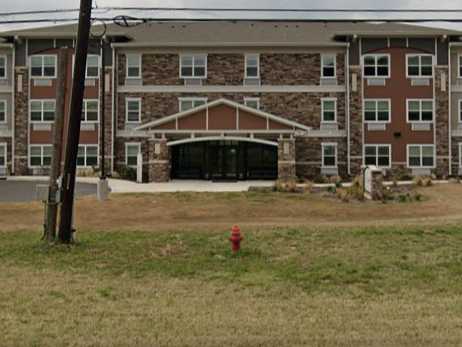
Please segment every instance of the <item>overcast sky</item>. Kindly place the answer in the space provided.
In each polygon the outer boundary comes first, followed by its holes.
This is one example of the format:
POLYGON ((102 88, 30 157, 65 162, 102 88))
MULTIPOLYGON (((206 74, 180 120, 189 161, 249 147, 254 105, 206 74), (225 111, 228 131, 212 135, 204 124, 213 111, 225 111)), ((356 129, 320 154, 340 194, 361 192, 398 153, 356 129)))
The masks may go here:
MULTIPOLYGON (((322 0, 287 0, 283 1, 269 0, 255 0, 251 2, 247 0, 234 0, 231 2, 228 0, 167 0, 162 1, 150 0, 93 0, 99 7, 106 6, 179 6, 196 7, 200 6, 227 7, 273 7, 280 8, 284 7, 301 8, 363 8, 401 8, 405 9, 414 8, 436 8, 447 9, 462 8, 461 0, 387 0, 384 4, 384 1, 370 0, 332 0, 328 1, 322 0)), ((62 8, 75 8, 79 6, 79 0, 1 0, 2 3, 0 12, 30 10, 40 10, 62 8)))

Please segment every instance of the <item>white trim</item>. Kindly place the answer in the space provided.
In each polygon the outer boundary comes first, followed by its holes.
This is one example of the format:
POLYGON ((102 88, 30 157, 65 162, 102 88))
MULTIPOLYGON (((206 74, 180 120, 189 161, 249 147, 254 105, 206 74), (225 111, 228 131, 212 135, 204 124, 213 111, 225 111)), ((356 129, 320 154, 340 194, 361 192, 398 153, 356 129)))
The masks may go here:
POLYGON ((288 41, 266 42, 257 41, 253 42, 235 42, 231 41, 225 42, 209 42, 205 41, 189 42, 168 41, 160 43, 156 41, 149 41, 145 42, 139 41, 132 41, 134 42, 112 43, 111 47, 135 47, 139 48, 162 47, 199 47, 197 48, 212 47, 255 47, 306 47, 310 48, 327 47, 336 47, 340 48, 347 47, 348 43, 323 41, 307 43, 307 42, 288 41))
POLYGON ((249 102, 253 102, 252 101, 257 103, 257 105, 256 109, 259 110, 260 110, 260 98, 258 97, 244 97, 244 106, 248 107, 252 107, 246 104, 249 102))
POLYGON ((167 146, 173 146, 188 143, 200 142, 209 141, 220 141, 224 140, 231 141, 237 141, 250 142, 264 144, 274 146, 278 146, 277 142, 254 138, 250 137, 230 136, 207 136, 205 137, 193 137, 185 139, 167 142, 167 146))
MULTIPOLYGON (((84 168, 95 167, 99 167, 100 160, 99 159, 100 155, 99 148, 100 147, 99 144, 79 144, 78 147, 84 147, 84 165, 77 165, 78 168, 84 168), (96 165, 92 166, 93 165, 87 165, 87 158, 88 160, 87 149, 89 147, 96 147, 96 157, 97 161, 96 165)), ((78 160, 78 153, 77 155, 77 162, 78 160)))
POLYGON ((125 123, 128 124, 137 124, 141 123, 141 116, 142 102, 142 98, 140 97, 126 97, 125 100, 125 123), (129 102, 132 101, 138 102, 139 106, 138 115, 138 121, 130 121, 128 118, 128 102, 129 102))
POLYGON ((28 108, 29 112, 29 116, 28 121, 29 119, 30 124, 39 123, 46 123, 44 124, 50 123, 54 123, 56 115, 56 99, 30 99, 29 102, 28 108), (54 119, 52 120, 44 120, 44 103, 47 102, 53 102, 54 106, 54 119), (32 111, 31 104, 34 102, 40 102, 41 104, 41 119, 40 121, 36 120, 32 120, 32 111))
POLYGON ((416 98, 418 99, 413 98, 410 98, 406 99, 406 121, 411 124, 413 123, 417 123, 421 124, 422 123, 427 124, 431 124, 435 122, 435 102, 433 98, 416 98), (430 121, 426 121, 422 120, 422 102, 432 102, 432 120, 430 121), (418 121, 412 120, 409 119, 409 106, 410 102, 419 102, 419 119, 418 121))
MULTIPOLYGON (((97 79, 100 77, 101 73, 101 57, 97 54, 87 54, 87 60, 85 70, 85 78, 88 79, 97 79), (97 66, 96 66, 98 70, 97 76, 88 76, 88 58, 90 57, 97 57, 97 66)), ((73 60, 75 56, 76 55, 73 55, 73 60)), ((74 59, 73 62, 74 64, 74 59)))
POLYGON ((376 151, 376 155, 375 160, 376 161, 375 166, 379 167, 380 168, 391 168, 392 158, 392 145, 390 144, 375 144, 377 143, 372 144, 368 143, 363 145, 363 165, 366 165, 366 147, 375 147, 376 151), (387 166, 380 166, 378 162, 379 155, 378 154, 378 147, 388 147, 389 155, 389 165, 387 166))
POLYGON ((4 118, 2 121, 0 118, 0 124, 5 124, 7 123, 8 113, 8 109, 7 100, 3 99, 0 100, 0 105, 3 104, 4 114, 4 118))
POLYGON ((179 54, 179 78, 182 79, 206 79, 208 74, 208 58, 207 54, 203 53, 181 53, 183 54, 179 54), (182 72, 183 62, 182 63, 183 57, 191 57, 192 59, 192 76, 183 76, 182 72), (204 59, 205 64, 204 69, 204 75, 200 76, 196 76, 194 72, 196 65, 195 63, 196 57, 203 57, 204 59))
POLYGON ((245 78, 248 79, 260 79, 260 54, 258 53, 246 53, 245 56, 245 78), (248 68, 247 62, 247 58, 253 56, 251 57, 256 57, 257 61, 257 76, 248 76, 247 73, 247 66, 248 68))
POLYGON ((199 111, 206 110, 210 107, 212 107, 223 104, 227 105, 231 107, 239 108, 245 111, 261 117, 266 117, 277 122, 302 130, 308 131, 312 129, 312 128, 293 121, 291 121, 281 117, 273 115, 269 113, 254 109, 226 99, 221 98, 201 106, 185 111, 181 112, 165 117, 161 119, 149 122, 140 126, 135 129, 136 131, 143 130, 148 128, 157 126, 195 113, 199 111))
POLYGON ((415 169, 430 168, 435 168, 436 166, 436 146, 433 144, 407 144, 406 149, 407 154, 406 155, 406 164, 407 168, 415 169), (413 166, 409 165, 409 148, 412 146, 416 147, 414 146, 420 147, 420 158, 421 164, 423 164, 422 147, 432 147, 433 149, 433 165, 431 166, 426 166, 422 165, 418 166, 413 166))
POLYGON ((372 123, 375 124, 386 124, 391 123, 391 118, 392 112, 391 107, 391 99, 383 98, 364 98, 362 107, 363 111, 363 120, 364 124, 372 123), (389 116, 388 117, 388 121, 386 121, 378 120, 378 103, 380 102, 387 102, 388 104, 388 112, 389 116), (375 102, 376 108, 375 107, 376 121, 366 120, 365 117, 366 110, 365 106, 366 102, 375 102))
POLYGON ((140 53, 127 53, 125 54, 126 64, 125 79, 140 79, 142 76, 142 54, 140 53), (128 72, 129 68, 128 60, 128 56, 130 56, 137 57, 138 59, 139 64, 138 65, 138 75, 136 76, 129 76, 128 72))
MULTIPOLYGON (((44 157, 44 147, 51 147, 51 149, 53 145, 51 144, 29 144, 28 147, 28 156, 27 154, 28 160, 28 167, 31 168, 48 168, 51 166, 51 162, 50 161, 50 165, 43 165, 44 157), (32 165, 31 162, 31 148, 34 147, 40 147, 40 156, 41 160, 40 160, 42 165, 32 165)), ((52 154, 50 154, 51 156, 52 158, 52 154)))
POLYGON ((458 99, 458 122, 461 123, 462 123, 462 98, 458 99))
POLYGON ((338 143, 336 142, 324 142, 322 143, 321 144, 321 155, 322 153, 321 162, 321 167, 324 168, 337 168, 338 166, 338 143), (324 150, 326 146, 333 146, 335 151, 335 165, 331 166, 327 165, 324 165, 324 157, 325 159, 324 150))
POLYGON ((126 142, 125 145, 125 165, 128 167, 137 167, 137 165, 128 165, 128 155, 127 147, 130 146, 137 146, 138 148, 138 153, 141 153, 141 142, 126 142))
MULTIPOLYGON (((0 142, 0 148, 4 147, 4 154, 3 158, 4 156, 4 161, 5 165, 0 165, 1 168, 3 168, 7 167, 8 162, 7 153, 7 142, 0 142)), ((1 155, 1 150, 0 152, 0 157, 1 155)))
POLYGON ((362 75, 364 79, 387 79, 391 78, 391 54, 387 53, 378 53, 376 54, 366 54, 362 55, 361 60, 361 65, 362 75), (382 57, 385 56, 388 58, 388 75, 384 76, 380 75, 377 75, 377 63, 378 57, 382 57), (366 75, 365 72, 365 66, 364 61, 366 57, 374 57, 376 74, 374 75, 366 75))
POLYGON ((459 163, 459 167, 462 168, 462 142, 459 142, 458 145, 458 151, 459 163))
POLYGON ((8 59, 6 54, 0 54, 0 59, 3 58, 5 63, 4 68, 5 74, 4 76, 0 76, 0 80, 6 80, 8 77, 8 59))
POLYGON ((458 78, 462 78, 462 53, 458 54, 457 57, 458 62, 457 67, 458 71, 457 72, 457 76, 458 78))
POLYGON ((408 53, 405 55, 406 63, 406 78, 409 79, 433 79, 434 77, 435 56, 433 54, 423 53, 408 53), (432 69, 432 73, 430 76, 422 75, 421 73, 422 69, 421 58, 426 56, 430 56, 432 59, 432 63, 431 67, 432 69), (411 57, 418 57, 419 59, 419 75, 409 75, 409 58, 411 57))
POLYGON ((205 105, 208 101, 208 98, 206 97, 179 97, 178 100, 178 108, 179 112, 187 111, 182 109, 181 104, 183 101, 187 102, 189 101, 193 103, 192 108, 198 107, 193 104, 198 101, 201 102, 203 102, 205 105))
POLYGON ((29 79, 55 79, 57 75, 57 55, 55 54, 35 54, 30 56, 29 57, 29 79), (44 71, 44 58, 47 57, 52 57, 54 60, 54 75, 52 76, 47 76, 43 75, 44 71), (42 75, 40 76, 33 76, 32 73, 32 58, 34 57, 41 57, 42 63, 41 67, 42 71, 42 75))
POLYGON ((346 93, 346 85, 262 85, 196 85, 189 86, 181 85, 121 85, 117 87, 117 93, 346 93))
POLYGON ((324 53, 325 54, 321 54, 321 78, 324 79, 337 79, 337 55, 334 53, 330 54, 324 53), (324 59, 327 57, 333 57, 334 59, 334 75, 332 76, 325 76, 324 73, 324 59))
POLYGON ((321 98, 321 124, 336 124, 337 122, 337 112, 338 114, 337 105, 337 98, 335 97, 324 97, 326 98, 321 98), (324 120, 324 102, 330 102, 328 101, 333 101, 334 103, 334 120, 332 121, 328 121, 324 120))
POLYGON ((82 123, 99 123, 100 117, 100 106, 99 99, 88 98, 84 98, 82 104, 82 112, 85 114, 84 119, 81 120, 82 123), (87 112, 87 106, 88 102, 96 102, 97 104, 97 118, 98 119, 89 121, 88 119, 87 112))

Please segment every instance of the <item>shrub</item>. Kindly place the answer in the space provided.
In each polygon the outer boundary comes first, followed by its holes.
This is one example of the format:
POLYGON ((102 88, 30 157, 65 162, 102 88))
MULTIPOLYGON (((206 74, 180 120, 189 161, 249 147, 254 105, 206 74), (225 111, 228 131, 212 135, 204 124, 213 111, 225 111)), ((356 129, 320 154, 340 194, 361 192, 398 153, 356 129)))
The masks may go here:
POLYGON ((98 173, 98 171, 94 168, 77 168, 76 175, 79 177, 96 177, 98 173))
POLYGON ((427 187, 432 185, 433 184, 432 179, 431 177, 425 176, 419 176, 415 178, 414 181, 415 184, 420 187, 427 187))
POLYGON ((364 191, 363 187, 362 176, 356 176, 352 182, 351 186, 347 188, 347 191, 351 198, 356 199, 361 201, 364 200, 364 191))
POLYGON ((329 181, 327 177, 322 175, 320 175, 316 176, 313 180, 313 182, 320 184, 324 184, 329 183, 329 181))
POLYGON ((118 169, 118 173, 121 179, 131 180, 132 181, 136 181, 137 177, 137 173, 136 169, 126 166, 122 166, 118 169))
POLYGON ((278 192, 292 192, 290 193, 298 192, 297 184, 296 180, 277 180, 274 185, 274 190, 278 192))

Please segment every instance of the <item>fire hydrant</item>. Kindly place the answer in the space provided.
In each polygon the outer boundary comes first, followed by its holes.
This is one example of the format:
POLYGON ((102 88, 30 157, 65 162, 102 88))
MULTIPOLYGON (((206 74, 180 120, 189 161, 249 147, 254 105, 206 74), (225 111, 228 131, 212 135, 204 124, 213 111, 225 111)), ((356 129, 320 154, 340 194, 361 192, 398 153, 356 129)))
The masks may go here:
POLYGON ((231 230, 231 236, 229 240, 231 241, 232 249, 233 253, 236 254, 240 249, 240 244, 243 239, 240 229, 237 225, 234 225, 231 230))

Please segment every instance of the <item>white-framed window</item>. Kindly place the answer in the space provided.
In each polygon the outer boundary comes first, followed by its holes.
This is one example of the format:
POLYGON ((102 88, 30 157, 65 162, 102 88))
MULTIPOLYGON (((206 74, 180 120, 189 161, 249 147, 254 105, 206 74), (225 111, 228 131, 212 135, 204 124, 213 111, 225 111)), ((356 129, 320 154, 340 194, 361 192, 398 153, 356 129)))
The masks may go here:
POLYGON ((461 124, 462 122, 462 99, 459 99, 458 102, 458 116, 459 114, 458 120, 461 124))
POLYGON ((126 98, 126 122, 129 123, 140 123, 141 121, 141 98, 126 98))
POLYGON ((409 168, 431 168, 435 167, 435 145, 417 145, 411 144, 413 145, 407 145, 407 160, 409 168))
POLYGON ((459 55, 458 56, 458 78, 462 78, 462 54, 461 54, 459 55))
POLYGON ((389 54, 368 54, 363 56, 363 73, 365 77, 370 78, 390 78, 390 62, 391 58, 389 54))
POLYGON ((82 167, 93 167, 98 166, 98 145, 79 145, 78 148, 77 162, 77 166, 82 167))
POLYGON ((32 55, 30 58, 30 74, 32 78, 56 78, 57 62, 56 55, 32 55))
POLYGON ((383 168, 387 168, 391 167, 391 144, 368 144, 364 146, 364 165, 372 165, 383 168))
POLYGON ((81 120, 82 122, 86 122, 93 123, 98 122, 99 118, 99 100, 97 99, 85 99, 83 100, 82 109, 82 115, 81 120))
POLYGON ((55 118, 56 106, 56 101, 53 99, 35 99, 30 101, 29 109, 30 115, 30 122, 53 122, 55 118))
POLYGON ((6 74, 7 68, 7 56, 5 55, 0 55, 0 79, 6 79, 7 77, 7 72, 6 74))
POLYGON ((432 99, 407 99, 407 121, 410 123, 418 123, 422 122, 425 123, 433 122, 434 104, 432 99))
POLYGON ((260 78, 260 58, 259 54, 246 54, 245 57, 245 78, 253 78, 257 79, 260 78))
POLYGON ((406 65, 407 77, 416 78, 427 78, 433 76, 433 56, 429 54, 406 54, 406 65))
POLYGON ((322 167, 325 168, 333 168, 337 167, 337 143, 322 143, 322 167))
POLYGON ((322 54, 321 57, 321 77, 324 78, 330 78, 335 79, 336 77, 336 55, 334 54, 322 54))
POLYGON ((29 145, 29 167, 48 167, 51 165, 52 155, 52 145, 29 145))
POLYGON ((459 144, 458 142, 459 158, 459 167, 462 167, 462 142, 460 142, 459 144))
POLYGON ((7 143, 0 143, 0 167, 6 167, 7 163, 7 143))
POLYGON ((7 105, 6 100, 0 100, 0 123, 6 123, 6 121, 7 105))
POLYGON ((141 78, 141 74, 142 56, 141 54, 135 54, 129 53, 131 54, 126 54, 126 78, 131 78, 136 79, 141 78))
POLYGON ((375 122, 382 123, 386 123, 390 122, 391 118, 391 104, 390 99, 365 99, 363 108, 364 118, 364 122, 369 123, 375 122))
POLYGON ((133 167, 137 167, 138 159, 138 155, 141 151, 141 143, 136 142, 131 142, 129 143, 125 143, 125 160, 126 166, 133 167))
POLYGON ((180 78, 206 78, 207 74, 207 55, 203 54, 184 54, 180 56, 180 78))
POLYGON ((99 56, 97 55, 87 55, 86 72, 86 78, 98 78, 99 74, 99 56))
POLYGON ((182 112, 193 108, 198 107, 207 103, 207 98, 199 97, 186 97, 184 98, 179 98, 179 111, 182 112))
POLYGON ((322 98, 321 101, 321 106, 322 122, 325 123, 336 123, 337 121, 337 98, 322 98))
POLYGON ((258 109, 256 110, 260 109, 260 98, 254 97, 245 97, 244 100, 244 105, 251 108, 258 109))

